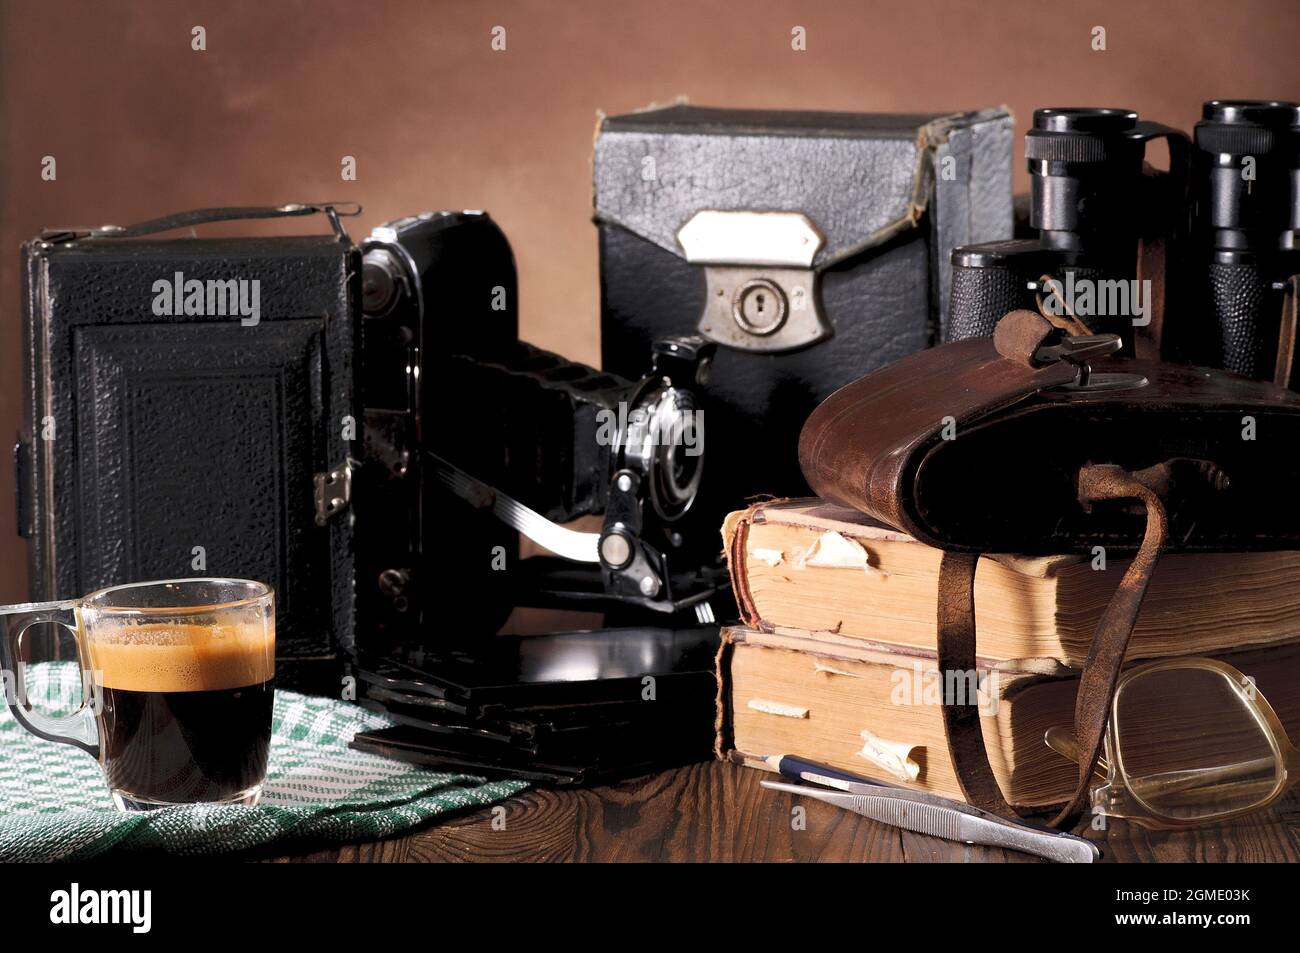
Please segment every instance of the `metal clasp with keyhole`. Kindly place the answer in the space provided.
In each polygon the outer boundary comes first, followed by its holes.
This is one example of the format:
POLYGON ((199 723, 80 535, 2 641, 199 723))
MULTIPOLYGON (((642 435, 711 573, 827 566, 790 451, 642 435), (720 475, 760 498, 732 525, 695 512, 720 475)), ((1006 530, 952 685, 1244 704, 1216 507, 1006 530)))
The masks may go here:
POLYGON ((767 279, 759 278, 749 281, 738 289, 733 304, 733 316, 737 324, 744 330, 752 334, 764 336, 774 333, 784 324, 788 310, 787 300, 781 288, 774 282, 767 279))

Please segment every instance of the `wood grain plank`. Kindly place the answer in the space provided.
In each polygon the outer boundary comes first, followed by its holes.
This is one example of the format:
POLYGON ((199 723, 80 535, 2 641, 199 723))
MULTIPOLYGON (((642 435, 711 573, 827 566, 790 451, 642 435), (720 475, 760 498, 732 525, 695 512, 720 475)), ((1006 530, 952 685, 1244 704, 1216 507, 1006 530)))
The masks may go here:
POLYGON ((1179 831, 1155 831, 1121 820, 1109 820, 1101 845, 1107 861, 1156 863, 1293 862, 1300 860, 1300 845, 1296 839, 1300 828, 1300 802, 1293 794, 1268 810, 1251 814, 1216 825, 1179 831))
MULTIPOLYGON (((1012 851, 976 847, 902 831, 816 801, 761 788, 762 772, 719 762, 705 762, 613 785, 578 790, 532 789, 493 807, 462 814, 400 838, 276 857, 277 862, 784 862, 1043 863, 1040 859, 1012 851), (801 825, 794 823, 796 806, 804 808, 801 825)), ((1104 862, 1300 862, 1300 796, 1290 796, 1276 808, 1214 827, 1174 832, 1150 831, 1124 821, 1109 820, 1105 830, 1082 832, 1102 846, 1104 862)))

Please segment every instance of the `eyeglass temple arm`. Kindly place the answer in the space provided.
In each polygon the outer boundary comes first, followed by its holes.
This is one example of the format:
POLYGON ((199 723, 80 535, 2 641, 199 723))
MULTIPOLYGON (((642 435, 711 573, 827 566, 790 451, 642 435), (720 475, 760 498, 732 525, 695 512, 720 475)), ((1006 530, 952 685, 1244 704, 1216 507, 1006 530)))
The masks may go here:
MULTIPOLYGON (((1174 771, 1128 779, 1129 786, 1139 795, 1166 794, 1191 787, 1206 786, 1222 782, 1232 783, 1235 779, 1275 769, 1275 760, 1271 756, 1222 766, 1174 771)), ((1256 785, 1273 784, 1274 780, 1271 776, 1251 778, 1245 783, 1256 785)))
MULTIPOLYGON (((1255 774, 1268 767, 1273 761, 1272 757, 1257 759, 1211 768, 1185 770, 1138 778, 1129 778, 1128 783, 1137 795, 1146 796, 1157 793, 1170 793, 1180 789, 1233 779, 1245 775, 1255 774)), ((1045 732, 1045 741, 1051 749, 1077 764, 1077 745, 1072 731, 1062 726, 1054 726, 1045 732)), ((1287 754, 1287 775, 1300 774, 1300 750, 1292 749, 1287 754)), ((1104 777, 1109 771, 1104 755, 1099 761, 1096 772, 1104 777)))
MULTIPOLYGON (((1077 742, 1072 728, 1064 726, 1054 726, 1047 729, 1044 739, 1046 744, 1054 751, 1069 760, 1077 764, 1079 760, 1077 742)), ((1103 753, 1098 759, 1094 774, 1099 775, 1104 778, 1109 770, 1107 759, 1103 753)))

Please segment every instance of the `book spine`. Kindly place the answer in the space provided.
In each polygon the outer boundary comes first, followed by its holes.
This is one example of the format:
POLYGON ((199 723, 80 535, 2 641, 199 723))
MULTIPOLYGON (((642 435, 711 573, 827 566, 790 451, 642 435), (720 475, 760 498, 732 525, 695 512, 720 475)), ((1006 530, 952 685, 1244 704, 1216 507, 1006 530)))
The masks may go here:
POLYGON ((717 683, 714 754, 720 760, 728 760, 734 745, 732 710, 731 659, 737 635, 733 629, 725 626, 721 632, 721 639, 715 662, 715 671, 717 683))
POLYGON ((731 513, 723 524, 724 549, 733 591, 742 623, 757 628, 762 626, 750 592, 748 576, 747 543, 749 528, 753 521, 761 512, 760 505, 754 505, 742 512, 731 513))

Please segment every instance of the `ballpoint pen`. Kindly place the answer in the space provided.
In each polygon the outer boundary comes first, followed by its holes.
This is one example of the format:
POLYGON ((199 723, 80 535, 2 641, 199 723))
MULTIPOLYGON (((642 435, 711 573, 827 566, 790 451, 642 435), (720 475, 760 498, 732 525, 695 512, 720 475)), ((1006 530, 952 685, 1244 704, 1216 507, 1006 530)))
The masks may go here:
POLYGON ((887 824, 920 833, 978 845, 1012 849, 1059 862, 1090 863, 1098 859, 1099 851, 1093 843, 1075 835, 1001 817, 964 803, 939 796, 857 777, 830 767, 790 756, 768 756, 765 760, 785 776, 829 786, 823 787, 763 780, 762 787, 811 797, 887 824))

